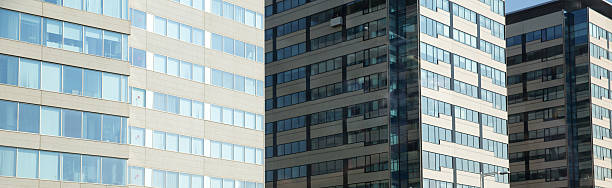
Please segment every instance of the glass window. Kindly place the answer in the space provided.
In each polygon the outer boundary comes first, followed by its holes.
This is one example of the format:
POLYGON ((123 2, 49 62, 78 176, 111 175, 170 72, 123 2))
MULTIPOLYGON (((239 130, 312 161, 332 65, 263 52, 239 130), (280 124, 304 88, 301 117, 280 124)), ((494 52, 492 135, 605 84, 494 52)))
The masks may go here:
POLYGON ((220 0, 212 0, 212 6, 211 4, 212 12, 212 13, 218 16, 221 16, 222 10, 221 11, 222 7, 222 1, 220 0))
POLYGON ((38 61, 22 58, 20 58, 20 64, 19 62, 20 67, 19 74, 19 86, 24 87, 37 89, 39 88, 40 74, 40 62, 38 61))
POLYGON ((165 148, 165 133, 163 132, 157 131, 153 131, 152 146, 153 148, 160 149, 164 150, 165 148))
POLYGON ((192 187, 190 188, 202 188, 204 183, 203 182, 203 178, 204 177, 200 176, 193 175, 191 180, 192 187))
POLYGON ((257 57, 257 62, 263 63, 264 56, 264 52, 262 47, 257 47, 256 49, 257 55, 256 53, 257 57))
POLYGON ((83 117, 83 138, 94 140, 101 140, 101 137, 102 133, 101 134, 102 126, 102 117, 100 114, 84 112, 83 117))
POLYGON ((159 188, 163 188, 165 183, 165 172, 163 171, 157 170, 153 170, 152 175, 152 187, 159 188))
POLYGON ((164 18, 159 17, 155 17, 154 30, 155 33, 166 36, 166 19, 164 18))
POLYGON ((125 185, 126 160, 120 159, 102 157, 101 163, 102 163, 102 184, 121 185, 125 185))
POLYGON ((254 45, 250 44, 246 44, 246 58, 250 59, 251 60, 256 60, 256 54, 255 56, 256 51, 256 47, 254 45))
POLYGON ((264 120, 262 115, 256 115, 256 130, 263 130, 263 128, 264 120))
POLYGON ((240 91, 244 92, 245 86, 245 77, 237 75, 235 75, 234 80, 234 87, 235 85, 234 89, 240 91))
POLYGON ((251 129, 255 129, 255 114, 247 112, 245 112, 245 127, 251 129))
POLYGON ((166 172, 166 188, 178 188, 178 173, 172 172, 166 172))
POLYGON ((167 74, 174 76, 179 76, 179 60, 172 58, 167 58, 167 70, 166 68, 167 74))
POLYGON ((17 177, 30 178, 38 178, 38 151, 34 150, 24 149, 18 149, 17 152, 17 177))
POLYGON ((255 27, 255 12, 248 10, 246 10, 245 15, 245 24, 252 27, 255 27))
POLYGON ((221 121, 221 107, 215 105, 211 105, 210 109, 211 109, 210 115, 211 121, 218 122, 220 123, 221 121))
MULTIPOLYGON (((54 152, 40 151, 40 179, 47 180, 59 180, 60 173, 59 172, 59 164, 60 166, 59 159, 59 153, 54 152)), ((0 154, 2 149, 3 148, 0 148, 0 154)), ((1 153, 0 156, 2 155, 1 153)))
POLYGON ((232 73, 224 72, 223 75, 223 86, 224 88, 233 89, 234 87, 234 77, 232 73))
POLYGON ((77 154, 74 154, 62 153, 62 180, 65 181, 71 181, 76 182, 80 181, 81 158, 81 156, 77 154))
POLYGON ((102 0, 86 0, 87 2, 87 3, 86 7, 88 12, 90 12, 98 14, 102 14, 102 0))
POLYGON ((82 0, 63 0, 63 6, 72 8, 81 10, 83 8, 83 4, 82 0))
POLYGON ((203 154, 203 140, 198 138, 192 138, 192 142, 191 145, 192 149, 191 150, 192 154, 201 155, 203 154))
POLYGON ((4 26, 0 28, 0 37, 5 38, 16 40, 18 40, 19 20, 19 13, 17 12, 4 9, 0 9, 0 25, 4 26))
POLYGON ((178 151, 184 153, 191 153, 191 138, 187 136, 181 136, 183 135, 179 136, 179 140, 178 151))
POLYGON ((120 100, 120 95, 121 76, 119 75, 108 73, 103 73, 102 76, 102 96, 104 99, 118 101, 120 100))
POLYGON ((233 110, 230 108, 223 108, 223 112, 222 116, 223 120, 223 123, 226 124, 232 125, 233 123, 233 110))
POLYGON ((223 188, 234 188, 234 180, 228 179, 223 179, 223 188))
POLYGON ((213 141, 211 141, 210 144, 210 157, 215 158, 220 158, 221 156, 221 143, 213 141))
POLYGON ((187 62, 181 61, 180 64, 180 76, 181 78, 190 79, 191 81, 192 77, 192 64, 187 62))
POLYGON ((134 48, 131 48, 132 51, 131 64, 134 66, 145 68, 146 68, 146 51, 134 48))
POLYGON ((222 87, 223 85, 223 72, 219 70, 213 69, 212 70, 212 85, 222 87))
POLYGON ((82 157, 82 173, 83 175, 82 180, 83 182, 92 183, 99 183, 100 181, 100 157, 96 156, 92 156, 84 155, 82 157))
POLYGON ((64 22, 63 37, 63 49, 76 52, 82 52, 83 44, 83 39, 82 41, 83 33, 83 28, 82 26, 66 22, 64 22))
POLYGON ((223 45, 224 51, 225 53, 234 54, 234 40, 228 37, 223 37, 223 45))
POLYGON ((63 92, 68 94, 81 95, 82 79, 82 69, 74 67, 67 66, 63 66, 63 92))
POLYGON ((154 109, 164 111, 166 110, 166 95, 159 93, 154 93, 153 106, 154 109))
POLYGON ((146 29, 146 13, 143 12, 135 9, 132 9, 132 20, 131 18, 132 26, 138 27, 136 28, 146 29))
POLYGON ((130 127, 130 137, 129 144, 140 146, 144 146, 145 142, 145 129, 136 127, 130 127))
POLYGON ((237 40, 235 40, 235 55, 241 57, 245 57, 245 43, 241 41, 237 40))
POLYGON ((178 135, 169 133, 166 133, 166 150, 171 151, 178 151, 178 135))
POLYGON ((103 11, 104 15, 110 16, 112 17, 121 18, 122 7, 121 0, 103 0, 104 5, 103 6, 103 11))
POLYGON ((245 92, 252 95, 256 95, 255 94, 256 83, 254 79, 246 78, 245 79, 245 92))
POLYGON ((190 26, 182 24, 180 24, 180 40, 191 43, 191 36, 192 36, 191 32, 192 30, 190 26))
POLYGON ((195 28, 193 28, 192 34, 193 32, 192 43, 193 43, 197 45, 204 46, 204 32, 202 30, 195 28))
POLYGON ((90 70, 85 69, 84 72, 84 79, 83 90, 84 96, 87 96, 96 98, 100 98, 101 96, 102 83, 101 72, 90 70))
POLYGON ((60 136, 60 109, 58 108, 45 107, 41 107, 41 128, 40 133, 43 134, 47 135, 60 136))
POLYGON ((191 100, 182 98, 179 99, 180 103, 179 105, 180 107, 180 115, 189 116, 191 116, 191 111, 192 109, 191 104, 191 100))
POLYGON ((0 54, 0 83, 5 84, 13 85, 17 85, 18 75, 18 71, 19 65, 18 67, 19 58, 11 56, 3 55, 0 54))
POLYGON ((133 106, 144 107, 145 107, 145 90, 136 88, 132 88, 132 92, 131 96, 132 96, 131 102, 133 106))
POLYGON ((234 124, 235 126, 244 127, 244 112, 239 110, 234 110, 234 124))
POLYGON ((200 83, 204 82, 204 67, 199 65, 195 65, 194 63, 193 68, 193 80, 200 83))
POLYGON ((36 44, 40 44, 41 42, 41 17, 27 14, 21 14, 21 21, 20 36, 20 40, 23 41, 36 44))
POLYGON ((122 125, 121 118, 117 116, 105 115, 103 116, 102 137, 102 141, 112 142, 116 143, 120 143, 121 139, 121 135, 122 125))
POLYGON ((204 118, 203 117, 203 103, 196 101, 192 101, 192 117, 200 119, 204 118))
POLYGON ((179 101, 178 97, 169 95, 167 95, 166 102, 167 103, 166 110, 171 113, 178 114, 179 112, 179 101))
POLYGON ((108 31, 104 31, 104 56, 107 57, 115 59, 122 59, 122 40, 121 42, 122 37, 121 34, 113 32, 108 31))
POLYGON ((255 162, 255 150, 254 148, 246 147, 245 148, 245 161, 246 163, 250 163, 254 164, 255 162))
POLYGON ((75 138, 81 138, 81 119, 82 113, 78 111, 62 109, 62 122, 63 136, 75 138))
POLYGON ((233 150, 234 157, 233 159, 237 161, 244 162, 244 146, 234 145, 234 152, 233 150))
POLYGON ((234 8, 232 4, 227 2, 223 2, 223 11, 222 9, 223 17, 224 17, 228 19, 233 19, 234 15, 234 8))
POLYGON ((256 149, 256 164, 261 164, 259 165, 263 164, 263 151, 260 149, 256 149))
POLYGON ((16 160, 16 149, 14 148, 4 147, 0 146, 0 176, 15 176, 16 170, 15 166, 16 160))
POLYGON ((62 48, 62 22, 60 21, 45 18, 44 21, 44 31, 45 29, 44 36, 45 46, 50 47, 58 48, 62 48))
POLYGON ((179 39, 179 25, 178 23, 168 19, 167 22, 167 36, 171 38, 178 39, 179 39))
POLYGON ((144 186, 144 179, 145 169, 141 167, 135 167, 131 166, 130 168, 129 166, 129 184, 134 185, 140 186, 144 186))
MULTIPOLYGON (((53 91, 58 92, 60 91, 61 77, 61 68, 59 64, 45 63, 43 61, 41 68, 41 89, 48 91, 53 91)), ((1 68, 2 64, 0 61, 0 66, 1 68)), ((0 72, 2 72, 1 69, 0 72)))
POLYGON ((100 56, 102 56, 103 48, 102 34, 102 30, 88 27, 85 27, 85 52, 89 54, 100 56))
POLYGON ((240 23, 244 23, 244 13, 245 9, 239 6, 235 5, 234 6, 234 20, 240 23))
POLYGON ((257 85, 257 96, 263 96, 264 92, 263 94, 264 83, 261 81, 258 80, 256 81, 257 85))
POLYGON ((212 46, 211 44, 212 49, 220 51, 223 51, 223 36, 216 34, 212 33, 211 36, 211 40, 212 46))
POLYGON ((263 18, 261 14, 256 14, 256 28, 263 29, 263 18))
POLYGON ((233 160, 233 145, 228 143, 222 143, 222 150, 221 155, 222 153, 222 159, 231 160, 233 160))
POLYGON ((157 55, 157 53, 154 57, 154 71, 162 73, 166 73, 166 58, 165 56, 157 55))

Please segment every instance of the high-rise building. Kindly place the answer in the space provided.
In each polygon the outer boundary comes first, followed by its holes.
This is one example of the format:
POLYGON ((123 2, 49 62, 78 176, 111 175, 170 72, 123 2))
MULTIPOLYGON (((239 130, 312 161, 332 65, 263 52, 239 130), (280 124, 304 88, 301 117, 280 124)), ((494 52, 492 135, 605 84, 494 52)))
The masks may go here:
POLYGON ((264 1, 188 0, 1 0, 0 5, 0 187, 123 187, 210 188, 233 187, 262 188, 264 181, 263 153, 264 149, 264 34, 263 23, 264 1))
POLYGON ((266 5, 265 57, 266 69, 266 187, 277 188, 302 187, 312 188, 371 187, 377 188, 442 187, 472 188, 477 187, 509 187, 508 162, 507 158, 505 33, 504 0, 366 0, 345 1, 335 0, 267 0, 266 5))
POLYGON ((612 38, 612 4, 605 0, 582 0, 570 1, 562 0, 539 5, 508 14, 506 19, 507 27, 508 101, 509 107, 508 116, 510 151, 511 187, 611 187, 612 165, 609 161, 611 157, 610 111, 612 104, 610 96, 611 61, 610 44, 612 38))

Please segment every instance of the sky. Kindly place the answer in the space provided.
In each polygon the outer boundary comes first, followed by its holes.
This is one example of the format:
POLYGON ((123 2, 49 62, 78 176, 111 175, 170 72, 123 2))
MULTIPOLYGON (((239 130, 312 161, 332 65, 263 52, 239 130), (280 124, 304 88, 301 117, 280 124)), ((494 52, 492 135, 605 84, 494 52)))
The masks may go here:
POLYGON ((552 0, 506 0, 506 13, 512 12, 528 7, 546 2, 550 1, 552 0))

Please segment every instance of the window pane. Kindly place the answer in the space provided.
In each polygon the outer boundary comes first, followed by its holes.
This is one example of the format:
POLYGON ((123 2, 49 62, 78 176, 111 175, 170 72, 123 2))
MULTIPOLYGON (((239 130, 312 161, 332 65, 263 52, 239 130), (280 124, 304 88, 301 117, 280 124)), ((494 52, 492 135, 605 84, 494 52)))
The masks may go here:
POLYGON ((154 28, 154 32, 161 35, 166 35, 166 20, 165 18, 157 17, 155 19, 154 28))
POLYGON ((37 89, 39 88, 40 70, 40 62, 38 61, 22 58, 20 58, 19 82, 19 86, 24 87, 37 89))
POLYGON ((220 51, 223 51, 223 37, 220 35, 219 35, 212 33, 211 36, 211 40, 212 46, 211 44, 212 49, 220 51))
POLYGON ((179 60, 172 58, 167 58, 167 74, 174 76, 179 76, 179 60))
POLYGON ((233 110, 230 108, 223 108, 223 112, 222 116, 223 120, 223 123, 226 124, 232 125, 233 123, 233 110))
POLYGON ((204 46, 204 33, 203 31, 199 29, 193 28, 192 34, 193 32, 192 42, 197 45, 204 46))
POLYGON ((210 115, 211 121, 218 122, 220 123, 221 121, 221 107, 213 105, 212 104, 210 108, 211 110, 210 115))
POLYGON ((228 179, 223 179, 223 188, 234 188, 234 180, 228 179))
POLYGON ((200 119, 204 118, 203 117, 204 112, 203 111, 203 103, 196 101, 192 101, 192 117, 200 119))
POLYGON ((38 151, 34 150, 24 149, 18 149, 17 156, 17 169, 19 169, 17 172, 17 177, 30 178, 38 178, 38 151))
POLYGON ((94 140, 101 140, 101 133, 102 127, 101 123, 102 117, 100 114, 84 112, 83 117, 83 138, 94 140))
POLYGON ((192 141, 192 154, 201 155, 203 154, 203 140, 198 138, 193 138, 192 141))
POLYGON ((245 112, 245 127, 251 129, 255 129, 255 115, 253 113, 245 112))
POLYGON ((255 12, 248 10, 246 10, 245 15, 245 24, 251 26, 251 27, 255 27, 255 12))
POLYGON ((220 158, 221 156, 221 143, 213 141, 211 141, 210 146, 210 157, 215 158, 220 158))
POLYGON ((57 136, 60 136, 60 108, 42 107, 41 110, 41 131, 40 129, 41 134, 57 136))
POLYGON ((64 109, 62 111, 62 122, 63 136, 77 138, 81 138, 81 112, 72 110, 68 110, 64 109))
POLYGON ((41 17, 27 14, 21 14, 21 19, 20 40, 23 41, 36 44, 40 44, 41 40, 41 17))
POLYGON ((264 120, 262 115, 256 115, 256 128, 254 129, 259 130, 263 130, 263 128, 264 120))
POLYGON ((178 23, 168 19, 167 22, 167 36, 171 38, 178 39, 179 39, 179 25, 178 23))
MULTIPOLYGON (((53 91, 58 92, 60 91, 61 76, 60 78, 61 72, 60 65, 56 64, 46 63, 43 62, 41 68, 41 89, 49 91, 53 91)), ((0 61, 0 67, 3 65, 0 61)), ((0 72, 2 72, 2 68, 1 68, 0 68, 0 72)), ((1 56, 0 59, 2 58, 1 56)))
POLYGON ((233 122, 235 126, 244 127, 244 112, 239 110, 234 110, 234 122, 233 122))
POLYGON ((240 23, 244 23, 244 11, 245 9, 236 5, 233 7, 235 8, 234 11, 234 20, 240 23))
POLYGON ((121 133, 122 127, 121 118, 117 116, 105 115, 103 116, 102 137, 102 141, 112 142, 116 143, 120 143, 121 137, 121 133))
POLYGON ((234 160, 242 162, 244 162, 244 146, 240 146, 236 145, 234 147, 234 160))
POLYGON ((102 157, 102 183, 104 184, 119 185, 125 185, 125 183, 126 161, 122 159, 118 159, 102 157))
POLYGON ((44 31, 45 29, 44 36, 45 46, 49 47, 60 48, 62 47, 62 22, 55 20, 45 18, 44 21, 44 31))
POLYGON ((180 27, 180 40, 184 41, 185 42, 191 42, 191 35, 192 37, 191 31, 191 27, 187 25, 181 24, 180 27))
POLYGON ((166 150, 171 151, 178 151, 178 135, 174 134, 167 133, 166 136, 166 150))
POLYGON ((78 52, 82 52, 83 42, 82 38, 83 36, 83 28, 82 26, 66 22, 64 22, 63 37, 63 45, 64 43, 63 48, 70 51, 78 52))
POLYGON ((212 70, 212 85, 222 87, 223 85, 223 72, 219 70, 213 69, 212 70))
POLYGON ((233 145, 228 143, 223 143, 222 146, 222 159, 231 160, 233 160, 233 145))
POLYGON ((241 57, 245 57, 245 43, 241 41, 237 40, 235 40, 235 55, 241 57))
POLYGON ((159 93, 154 93, 153 106, 154 109, 164 111, 166 110, 166 95, 159 93))
POLYGON ((76 182, 80 181, 81 157, 80 159, 81 155, 75 154, 62 153, 62 180, 65 181, 71 181, 76 182))
POLYGON ((3 27, 0 27, 0 37, 5 38, 16 40, 18 40, 19 20, 19 13, 12 11, 4 9, 0 9, 0 25, 3 27))
POLYGON ((132 92, 131 94, 132 98, 131 101, 133 106, 144 107, 145 107, 145 90, 136 88, 132 88, 132 92))
POLYGON ((263 94, 264 83, 261 81, 258 80, 256 81, 257 85, 257 96, 263 96, 264 92, 263 94))
POLYGON ((152 147, 157 149, 161 149, 164 150, 165 148, 165 134, 164 132, 154 131, 153 134, 152 143, 152 147))
POLYGON ((132 57, 131 64, 134 66, 145 68, 146 68, 146 51, 134 48, 131 48, 132 52, 132 57))
POLYGON ((15 176, 16 170, 15 171, 16 155, 16 149, 14 148, 4 147, 0 146, 0 176, 15 176))
POLYGON ((192 109, 191 104, 191 100, 182 98, 180 98, 180 115, 189 116, 191 116, 191 111, 192 109))
POLYGON ((162 171, 157 170, 153 170, 152 177, 152 187, 159 188, 163 188, 165 183, 165 173, 162 171))
POLYGON ((39 133, 40 117, 40 108, 38 105, 34 105, 30 104, 20 103, 19 106, 19 131, 26 132, 35 133, 39 133))
POLYGON ((104 3, 103 7, 103 11, 104 15, 110 16, 112 17, 121 18, 121 15, 122 5, 120 0, 104 0, 103 3, 104 3))
POLYGON ((113 32, 108 31, 104 31, 104 56, 107 57, 115 59, 122 59, 122 38, 121 34, 113 32))
POLYGON ((88 12, 90 12, 98 14, 102 14, 102 0, 86 0, 87 2, 86 8, 88 12))
POLYGON ((184 153, 191 153, 191 138, 187 136, 179 136, 179 142, 178 151, 184 153))
POLYGON ((179 112, 179 101, 178 97, 169 95, 167 95, 166 104, 167 104, 166 109, 168 112, 178 114, 179 112))
POLYGON ((136 28, 146 29, 146 13, 143 12, 135 9, 132 9, 132 20, 131 18, 132 26, 138 27, 136 28))
POLYGON ((144 146, 145 142, 145 129, 136 127, 130 127, 130 137, 129 144, 140 146, 144 146))
POLYGON ((63 66, 63 92, 69 94, 80 95, 81 93, 82 79, 82 69, 74 67, 67 66, 63 66))
POLYGON ((101 72, 84 69, 84 77, 83 92, 85 96, 93 97, 96 98, 100 98, 101 94, 102 79, 101 78, 101 72))
POLYGON ((191 182, 192 186, 191 188, 202 188, 204 183, 203 182, 203 177, 201 176, 194 176, 196 175, 192 176, 191 182))
MULTIPOLYGON (((40 151, 40 179, 49 180, 59 180, 59 164, 60 166, 59 159, 59 153, 53 152, 40 151)), ((0 154, 2 149, 0 147, 0 154)))
POLYGON ((228 37, 223 37, 223 46, 224 50, 223 50, 225 53, 234 54, 234 40, 228 37))
POLYGON ((193 80, 197 82, 204 82, 204 78, 203 80, 204 74, 204 68, 202 66, 198 65, 194 65, 193 68, 193 80))
POLYGON ((164 56, 159 55, 155 55, 154 58, 154 71, 162 73, 166 73, 166 57, 164 56))
POLYGON ((100 181, 100 157, 96 156, 92 156, 84 155, 82 157, 82 167, 83 175, 82 180, 83 182, 94 183, 99 183, 100 181))
POLYGON ((190 63, 181 61, 180 64, 180 77, 182 78, 191 80, 192 78, 192 64, 190 63))
POLYGON ((63 0, 63 6, 72 8, 81 10, 83 6, 82 5, 82 0, 63 0))
POLYGON ((103 48, 102 34, 102 30, 88 27, 85 27, 85 52, 89 54, 100 56, 102 56, 103 48))
POLYGON ((243 76, 235 75, 234 82, 235 83, 234 86, 235 86, 234 89, 240 91, 244 92, 245 82, 245 78, 243 76))
POLYGON ((11 56, 3 55, 0 54, 0 83, 5 84, 13 85, 17 85, 18 75, 18 66, 19 58, 11 56))
POLYGON ((129 184, 133 185, 144 186, 144 177, 145 171, 144 173, 144 168, 138 167, 129 167, 129 184))
POLYGON ((120 100, 120 75, 108 73, 103 73, 102 76, 102 96, 104 99, 118 101, 120 100))
POLYGON ((256 14, 256 28, 263 29, 263 18, 261 14, 256 14))
POLYGON ((233 8, 234 9, 233 5, 227 2, 223 2, 223 15, 224 17, 229 19, 233 19, 234 13, 232 12, 234 12, 233 8))
POLYGON ((246 78, 245 79, 245 92, 252 95, 256 95, 255 94, 256 83, 254 79, 246 78))
POLYGON ((218 16, 221 16, 222 2, 221 0, 212 0, 211 7, 212 11, 210 11, 214 14, 218 16))
POLYGON ((254 164, 255 162, 255 150, 254 148, 246 147, 245 148, 245 161, 246 163, 250 163, 254 164))

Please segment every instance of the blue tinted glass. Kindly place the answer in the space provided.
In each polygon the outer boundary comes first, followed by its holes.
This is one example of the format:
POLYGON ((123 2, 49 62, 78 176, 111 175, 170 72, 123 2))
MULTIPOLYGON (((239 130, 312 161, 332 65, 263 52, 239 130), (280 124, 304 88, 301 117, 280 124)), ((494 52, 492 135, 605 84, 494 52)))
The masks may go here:
POLYGON ((43 62, 41 68, 41 89, 48 91, 51 91, 60 92, 61 80, 61 66, 57 64, 47 63, 43 62))
POLYGON ((35 16, 27 14, 21 14, 21 19, 20 40, 23 41, 36 44, 40 44, 41 40, 41 19, 39 16, 35 16))
POLYGON ((108 31, 104 31, 104 56, 107 57, 115 59, 122 59, 122 40, 121 42, 122 37, 121 34, 113 32, 108 31))
POLYGON ((166 172, 166 188, 178 188, 178 173, 172 172, 166 172))
POLYGON ((167 22, 167 36, 171 38, 178 39, 179 39, 179 25, 178 23, 168 19, 167 22))
POLYGON ((83 44, 83 39, 82 41, 83 33, 83 27, 79 25, 73 24, 66 22, 64 22, 63 37, 64 42, 63 43, 63 49, 64 49, 76 52, 82 52, 83 44))
POLYGON ((172 58, 168 57, 167 60, 167 66, 166 73, 173 76, 179 76, 179 60, 177 59, 172 58))
POLYGON ((39 133, 40 117, 40 106, 36 105, 21 103, 19 105, 19 131, 26 132, 35 133, 39 133))
POLYGON ((9 130, 17 130, 17 108, 18 104, 16 102, 12 102, 0 100, 0 129, 9 130))
POLYGON ((146 13, 143 12, 135 9, 132 9, 132 20, 131 18, 132 26, 138 27, 136 28, 146 29, 146 13))
POLYGON ((153 106, 154 109, 165 111, 166 109, 166 95, 159 93, 154 93, 153 106))
POLYGON ((100 56, 102 56, 103 48, 102 34, 102 30, 88 27, 85 27, 85 52, 89 54, 100 56))
POLYGON ((40 62, 38 61, 22 58, 20 58, 20 63, 19 86, 24 87, 30 88, 39 89, 40 83, 39 85, 40 79, 40 62))
POLYGON ((212 0, 212 6, 211 4, 212 12, 212 13, 218 16, 221 16, 222 12, 222 1, 220 0, 212 0))
POLYGON ((180 40, 184 41, 185 42, 191 42, 191 38, 192 34, 191 32, 192 30, 190 26, 182 24, 180 24, 180 40))
POLYGON ((19 58, 0 54, 0 83, 5 84, 13 85, 17 85, 18 69, 18 64, 19 58))
POLYGON ((166 19, 160 17, 156 17, 155 19, 154 28, 154 32, 161 35, 166 35, 166 19))
POLYGON ((224 72, 223 75, 223 86, 224 88, 233 89, 234 87, 233 75, 232 73, 224 72))
POLYGON ((179 102, 178 97, 169 95, 167 95, 166 102, 166 109, 168 112, 178 114, 179 110, 179 102))
POLYGON ((142 68, 146 68, 146 51, 134 48, 132 48, 132 60, 131 62, 133 66, 142 67, 142 68))
POLYGON ((123 16, 121 15, 122 7, 121 0, 104 0, 103 3, 104 3, 103 7, 103 11, 104 15, 110 16, 113 17, 120 18, 123 16))
POLYGON ((2 38, 6 38, 16 40, 18 40, 19 20, 19 13, 12 11, 4 9, 0 9, 0 37, 2 38))
POLYGON ((241 57, 245 57, 245 43, 241 41, 237 40, 235 40, 235 55, 241 57))
POLYGON ((181 61, 180 64, 180 77, 186 79, 192 79, 192 64, 190 63, 181 61))
POLYGON ((61 21, 54 20, 45 18, 44 21, 44 45, 48 47, 61 48, 62 46, 62 34, 63 26, 61 21))
POLYGON ((72 8, 81 10, 83 8, 83 4, 82 0, 63 0, 63 6, 72 8))
POLYGON ((61 0, 44 0, 44 2, 55 4, 57 5, 61 5, 61 0))
POLYGON ((121 76, 116 74, 108 73, 103 73, 102 76, 102 98, 108 100, 120 101, 120 100, 121 92, 120 94, 121 86, 121 76))
POLYGON ((120 143, 121 132, 122 128, 121 122, 121 118, 117 116, 104 115, 103 118, 102 140, 105 141, 109 142, 120 143))
POLYGON ((18 152, 17 159, 17 177, 30 178, 38 178, 38 151, 36 150, 22 149, 18 149, 17 152, 18 152))
POLYGON ((192 40, 193 38, 193 43, 197 45, 204 46, 204 33, 203 31, 199 29, 193 28, 193 35, 192 40))
POLYGON ((90 70, 85 69, 84 72, 84 79, 83 90, 84 96, 99 98, 101 97, 101 87, 102 85, 101 72, 90 70))
POLYGON ((256 60, 256 47, 254 45, 250 44, 247 43, 246 46, 246 58, 253 60, 256 60))
POLYGON ((234 15, 234 8, 232 4, 227 2, 223 2, 223 8, 222 12, 224 17, 229 19, 233 19, 234 15))
POLYGON ((3 147, 0 146, 0 168, 0 176, 15 176, 16 170, 15 166, 16 160, 16 150, 15 148, 3 147))
POLYGON ((81 138, 81 127, 82 113, 78 111, 62 109, 62 124, 63 136, 77 138, 81 138))
POLYGON ((223 36, 212 33, 211 36, 212 49, 216 50, 223 51, 223 36))
POLYGON ((68 94, 81 95, 82 88, 82 69, 74 67, 67 66, 63 66, 63 92, 68 94))
POLYGON ((59 108, 43 107, 41 109, 41 128, 40 133, 43 134, 47 135, 60 136, 60 112, 61 112, 59 108))
POLYGON ((86 8, 88 12, 90 12, 98 14, 102 14, 102 0, 85 0, 87 1, 86 8))
POLYGON ((228 37, 223 37, 223 44, 224 52, 231 54, 234 54, 234 40, 228 37))
POLYGON ((125 183, 126 161, 122 159, 118 159, 102 157, 102 183, 104 184, 119 185, 125 185, 125 183))
POLYGON ((155 55, 154 58, 154 71, 162 73, 166 73, 166 57, 164 56, 159 55, 155 55))
POLYGON ((96 156, 92 156, 84 155, 82 157, 82 167, 83 175, 82 180, 83 182, 92 183, 99 183, 100 181, 100 157, 96 156))
POLYGON ((74 154, 62 153, 62 180, 65 181, 71 181, 76 182, 80 181, 81 157, 80 155, 76 154, 74 154))
POLYGON ((234 87, 235 85, 234 89, 240 91, 244 91, 244 85, 245 81, 244 77, 237 75, 235 75, 234 82, 235 82, 234 87))
POLYGON ((223 85, 223 72, 219 70, 213 69, 212 70, 212 84, 216 86, 222 87, 223 85))
POLYGON ((256 49, 257 55, 256 53, 257 57, 257 62, 263 63, 264 55, 263 48, 259 47, 257 47, 256 49))
POLYGON ((60 170, 59 153, 53 152, 40 151, 40 179, 47 180, 59 180, 60 174, 60 170))
POLYGON ((101 138, 101 126, 102 128, 101 121, 101 115, 99 114, 93 113, 89 113, 85 112, 83 115, 83 138, 94 140, 98 140, 98 142, 101 138))
POLYGON ((199 65, 195 65, 194 63, 193 70, 193 80, 197 82, 202 82, 204 81, 203 76, 204 78, 204 67, 199 65))

